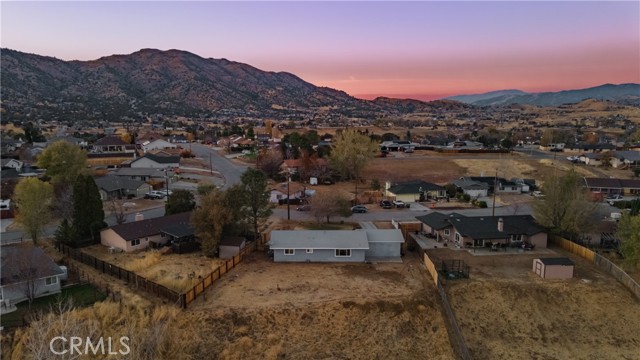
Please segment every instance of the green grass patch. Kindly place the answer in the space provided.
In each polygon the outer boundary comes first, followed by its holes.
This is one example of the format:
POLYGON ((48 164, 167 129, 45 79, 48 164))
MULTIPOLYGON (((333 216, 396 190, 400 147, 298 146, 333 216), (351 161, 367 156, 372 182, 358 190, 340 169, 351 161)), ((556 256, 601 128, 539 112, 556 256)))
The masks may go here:
POLYGON ((22 302, 17 305, 17 310, 1 316, 0 321, 1 325, 5 327, 11 327, 22 326, 24 320, 28 318, 30 314, 35 314, 39 312, 48 312, 57 303, 71 298, 75 307, 84 307, 89 306, 98 301, 102 301, 106 298, 105 294, 99 291, 89 284, 83 284, 81 285, 75 285, 62 289, 61 293, 35 299, 32 303, 30 307, 27 301, 22 302))

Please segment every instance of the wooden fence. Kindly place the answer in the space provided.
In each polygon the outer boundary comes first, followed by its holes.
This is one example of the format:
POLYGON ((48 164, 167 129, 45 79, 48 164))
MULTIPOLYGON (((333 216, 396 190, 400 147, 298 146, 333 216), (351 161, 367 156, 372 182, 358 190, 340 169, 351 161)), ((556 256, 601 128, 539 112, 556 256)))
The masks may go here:
POLYGON ((141 289, 156 296, 166 299, 175 304, 181 305, 182 295, 178 292, 170 289, 147 279, 132 272, 115 265, 104 261, 83 252, 79 249, 72 248, 64 244, 57 244, 56 247, 60 252, 75 260, 92 267, 101 272, 125 281, 137 289, 141 289))
POLYGON ((227 273, 241 262, 249 254, 258 248, 258 242, 254 242, 242 249, 239 254, 225 261, 225 263, 206 276, 197 284, 192 288, 180 295, 182 296, 181 303, 182 307, 186 309, 188 305, 194 301, 199 296, 204 293, 205 290, 211 286, 225 274, 227 273))
POLYGON ((438 271, 433 261, 430 259, 425 251, 423 254, 423 260, 427 269, 431 276, 438 290, 441 300, 445 317, 448 323, 449 337, 451 342, 459 356, 464 360, 471 360, 472 358, 456 319, 455 315, 449 301, 438 271))
POLYGON ((623 270, 608 259, 580 245, 563 238, 556 236, 551 237, 553 243, 568 251, 581 257, 593 263, 598 267, 604 270, 615 278, 634 294, 640 301, 640 284, 636 281, 623 270))

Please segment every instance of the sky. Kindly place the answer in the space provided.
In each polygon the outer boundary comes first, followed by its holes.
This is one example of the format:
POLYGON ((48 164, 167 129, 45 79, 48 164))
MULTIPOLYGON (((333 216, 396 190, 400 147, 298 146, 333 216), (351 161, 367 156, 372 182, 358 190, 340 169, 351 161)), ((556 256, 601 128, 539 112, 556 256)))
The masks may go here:
POLYGON ((207 58, 223 58, 249 64, 263 70, 290 72, 313 84, 342 90, 356 97, 369 98, 380 96, 415 98, 429 100, 454 95, 509 89, 536 92, 583 88, 609 83, 640 83, 640 1, 611 2, 581 1, 559 2, 555 1, 447 2, 425 1, 403 2, 380 1, 336 2, 239 2, 176 1, 108 2, 9 2, 1 1, 1 47, 68 60, 90 60, 113 54, 127 54, 145 48, 185 50, 207 58))

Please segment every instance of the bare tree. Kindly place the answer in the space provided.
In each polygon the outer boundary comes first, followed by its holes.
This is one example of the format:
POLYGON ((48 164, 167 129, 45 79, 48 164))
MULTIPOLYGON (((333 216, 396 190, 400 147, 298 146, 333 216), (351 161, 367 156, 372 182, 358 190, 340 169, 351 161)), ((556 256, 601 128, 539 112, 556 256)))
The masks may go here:
POLYGON ((280 172, 280 168, 283 161, 282 154, 278 149, 269 149, 271 150, 261 151, 258 156, 256 163, 258 169, 262 170, 270 178, 275 178, 280 172))
POLYGON ((312 208, 311 212, 319 224, 324 218, 328 224, 332 216, 338 216, 347 217, 351 216, 350 204, 349 199, 337 192, 332 192, 321 195, 317 195, 311 200, 312 208))
POLYGON ((109 200, 108 207, 109 212, 115 217, 116 222, 118 225, 122 224, 126 222, 126 212, 125 214, 126 209, 124 200, 118 200, 114 198, 109 200))
POLYGON ((40 248, 34 247, 8 247, 3 254, 3 277, 10 279, 12 283, 11 288, 18 290, 28 301, 29 307, 40 291, 40 283, 44 277, 49 276, 50 270, 47 266, 51 261, 40 248))
POLYGON ((54 212, 63 219, 65 219, 69 222, 72 222, 73 218, 73 206, 74 202, 73 195, 73 188, 70 184, 64 183, 54 186, 54 192, 55 200, 53 204, 54 212))

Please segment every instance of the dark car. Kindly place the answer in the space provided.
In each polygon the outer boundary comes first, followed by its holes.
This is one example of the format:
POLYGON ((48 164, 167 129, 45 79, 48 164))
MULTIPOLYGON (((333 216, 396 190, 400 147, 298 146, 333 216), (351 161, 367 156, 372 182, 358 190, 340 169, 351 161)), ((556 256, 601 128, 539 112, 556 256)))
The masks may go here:
POLYGON ((394 206, 393 205, 390 200, 383 200, 380 202, 380 206, 385 209, 390 209, 394 206))
POLYGON ((301 205, 296 208, 297 211, 310 211, 311 209, 311 205, 305 204, 307 205, 301 205))
POLYGON ((351 208, 352 213, 365 213, 369 210, 363 205, 356 205, 351 208))

